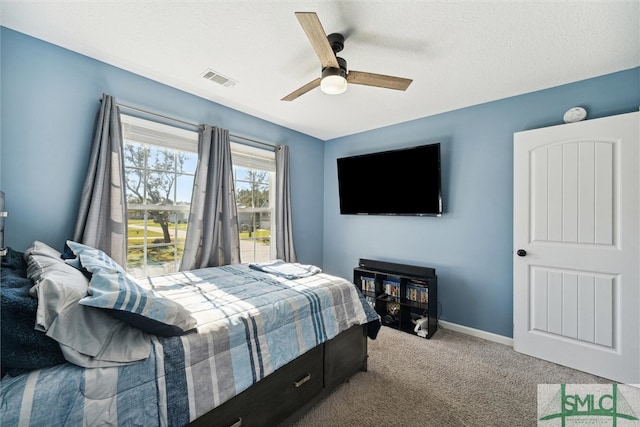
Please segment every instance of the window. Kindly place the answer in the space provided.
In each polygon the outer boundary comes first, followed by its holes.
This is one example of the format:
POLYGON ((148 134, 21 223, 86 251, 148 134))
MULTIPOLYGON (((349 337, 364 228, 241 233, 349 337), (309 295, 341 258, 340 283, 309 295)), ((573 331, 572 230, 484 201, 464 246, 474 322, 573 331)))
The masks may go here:
POLYGON ((197 161, 197 148, 198 136, 197 132, 186 130, 121 114, 124 145, 125 189, 128 207, 127 218, 128 233, 127 252, 127 270, 136 277, 169 273, 178 271, 183 250, 186 232, 194 177, 197 161))
POLYGON ((274 152, 260 149, 232 142, 231 147, 235 190, 239 221, 241 256, 241 262, 245 263, 265 261, 275 258, 275 246, 271 237, 275 230, 275 209, 274 205, 275 197, 275 180, 276 172, 274 152))
MULTIPOLYGON (((127 250, 127 271, 136 277, 164 274, 178 271, 183 253, 197 159, 198 132, 121 114, 124 145, 125 189, 128 207, 127 216, 128 235, 127 250)), ((258 262, 275 258, 275 246, 271 237, 275 229, 275 153, 242 144, 231 142, 234 183, 238 210, 241 253, 241 262, 258 262)))

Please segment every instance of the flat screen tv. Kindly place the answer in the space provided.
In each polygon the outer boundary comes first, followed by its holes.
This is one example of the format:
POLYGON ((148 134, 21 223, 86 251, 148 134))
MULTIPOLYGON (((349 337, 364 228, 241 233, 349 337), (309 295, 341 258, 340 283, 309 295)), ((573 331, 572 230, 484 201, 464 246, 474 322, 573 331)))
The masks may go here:
POLYGON ((440 152, 440 142, 420 146, 341 158, 337 159, 340 210, 340 214, 366 215, 442 216, 442 210, 440 152))

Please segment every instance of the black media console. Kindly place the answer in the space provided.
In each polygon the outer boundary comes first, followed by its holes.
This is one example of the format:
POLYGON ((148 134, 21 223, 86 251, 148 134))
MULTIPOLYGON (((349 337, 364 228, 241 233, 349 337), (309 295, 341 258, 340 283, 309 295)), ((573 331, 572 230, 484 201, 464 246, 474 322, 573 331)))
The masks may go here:
POLYGON ((354 268, 354 283, 361 291, 369 303, 381 317, 383 325, 430 339, 437 330, 437 276, 434 268, 400 264, 376 260, 360 259, 358 267, 354 268))

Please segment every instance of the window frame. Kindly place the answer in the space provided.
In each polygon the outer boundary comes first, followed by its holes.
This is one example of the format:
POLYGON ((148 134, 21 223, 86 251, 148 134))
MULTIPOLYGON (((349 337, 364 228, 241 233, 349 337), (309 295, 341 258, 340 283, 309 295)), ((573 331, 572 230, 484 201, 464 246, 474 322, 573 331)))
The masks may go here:
MULTIPOLYGON (((237 179, 236 168, 240 167, 251 170, 264 171, 268 172, 269 176, 269 206, 265 208, 252 207, 242 208, 237 204, 238 216, 242 213, 250 214, 264 212, 270 215, 270 224, 269 237, 270 239, 268 260, 275 259, 276 255, 275 241, 276 225, 275 216, 276 196, 276 172, 275 153, 273 150, 269 150, 248 145, 238 141, 232 137, 231 142, 234 186, 237 196, 237 179)), ((267 261, 260 259, 256 259, 256 247, 261 236, 254 236, 249 238, 253 244, 253 253, 254 255, 252 260, 242 260, 242 262, 250 262, 267 261)), ((239 221, 239 233, 241 225, 239 221)))
MULTIPOLYGON (((141 277, 148 276, 154 265, 149 263, 149 249, 173 246, 173 262, 155 265, 164 272, 153 272, 152 275, 178 271, 181 260, 177 247, 185 241, 178 238, 178 220, 173 222, 172 242, 152 243, 148 235, 151 218, 149 213, 153 211, 166 211, 186 214, 187 220, 190 209, 190 198, 188 204, 179 204, 174 200, 172 205, 150 205, 146 203, 146 189, 143 203, 127 203, 127 229, 130 230, 129 218, 132 211, 142 212, 143 226, 142 244, 130 244, 130 235, 127 240, 127 270, 134 270, 141 277), (142 265, 129 267, 129 249, 142 249, 142 265), (159 267, 170 264, 173 267, 159 267)), ((179 153, 183 152, 195 154, 197 162, 199 132, 163 122, 156 121, 134 115, 121 113, 121 118, 123 137, 123 152, 127 143, 139 144, 157 149, 166 148, 179 153)), ((237 197, 236 172, 237 167, 253 170, 269 172, 269 207, 258 208, 254 207, 242 208, 237 205, 239 219, 241 214, 269 213, 269 251, 268 260, 276 258, 275 239, 276 223, 275 219, 276 193, 276 168, 274 151, 249 145, 230 136, 230 145, 232 158, 234 186, 237 197)), ((265 238, 256 234, 250 238, 253 244, 252 260, 242 260, 241 254, 241 262, 251 262, 264 261, 261 257, 256 258, 258 243, 265 238)), ((149 173, 157 172, 166 173, 148 167, 147 159, 145 159, 145 166, 141 169, 149 173)), ((173 195, 177 192, 177 177, 173 185, 173 195)), ((125 197, 129 198, 130 192, 125 187, 125 197)), ((125 171, 134 167, 123 165, 125 171)), ((195 175, 195 170, 191 173, 184 173, 181 175, 195 175)))
MULTIPOLYGON (((149 166, 149 149, 163 150, 168 149, 176 154, 183 153, 195 154, 197 165, 198 132, 188 130, 172 125, 121 113, 121 118, 123 137, 123 152, 127 143, 140 145, 145 147, 144 167, 140 167, 123 164, 126 177, 126 170, 137 169, 141 171, 143 175, 150 173, 173 173, 174 179, 172 186, 173 200, 172 204, 154 205, 148 204, 146 179, 142 179, 144 188, 142 203, 131 203, 127 200, 127 229, 131 230, 130 213, 134 211, 142 212, 142 244, 131 244, 131 235, 127 240, 127 270, 140 277, 178 271, 180 265, 179 246, 184 244, 184 238, 180 239, 180 234, 178 214, 180 213, 188 220, 190 209, 191 193, 187 204, 178 204, 177 198, 178 190, 178 178, 184 176, 190 176, 193 181, 195 174, 195 167, 192 172, 178 172, 176 161, 173 165, 173 171, 155 169, 149 166), (172 241, 155 243, 150 241, 149 230, 151 218, 150 212, 168 211, 176 216, 170 231, 172 235, 172 241), (162 247, 173 248, 173 257, 172 261, 155 264, 149 262, 149 250, 162 247), (131 249, 142 249, 142 263, 138 266, 130 266, 129 255, 131 249), (163 271, 149 272, 154 269, 163 271)), ((125 184, 125 194, 128 199, 131 194, 125 184)))

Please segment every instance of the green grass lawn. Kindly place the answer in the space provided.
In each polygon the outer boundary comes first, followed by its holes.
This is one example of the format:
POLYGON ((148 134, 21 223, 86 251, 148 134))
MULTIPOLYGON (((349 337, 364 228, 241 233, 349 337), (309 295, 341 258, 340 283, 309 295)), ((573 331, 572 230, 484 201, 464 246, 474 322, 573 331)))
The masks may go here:
MULTIPOLYGON (((174 250, 172 245, 165 247, 151 247, 147 249, 148 264, 160 264, 174 261, 174 250)), ((144 220, 140 219, 130 219, 128 222, 128 245, 132 246, 144 244, 145 231, 142 227, 144 226, 144 220)), ((241 232, 239 236, 241 240, 254 238, 263 244, 270 244, 270 230, 259 229, 252 233, 246 232, 241 232)), ((144 250, 141 248, 133 248, 128 250, 127 257, 127 266, 134 267, 142 265, 144 261, 144 250)), ((146 229, 147 242, 153 242, 157 239, 163 239, 163 233, 154 229, 160 225, 150 220, 147 225, 153 229, 146 229)), ((184 239, 178 239, 177 246, 178 257, 180 258, 184 249, 184 239)), ((178 230, 186 231, 187 227, 187 223, 179 223, 177 226, 178 230)), ((170 222, 169 228, 173 231, 175 224, 170 222)))

